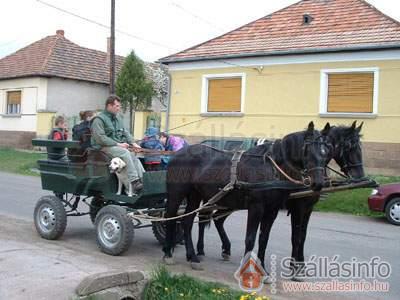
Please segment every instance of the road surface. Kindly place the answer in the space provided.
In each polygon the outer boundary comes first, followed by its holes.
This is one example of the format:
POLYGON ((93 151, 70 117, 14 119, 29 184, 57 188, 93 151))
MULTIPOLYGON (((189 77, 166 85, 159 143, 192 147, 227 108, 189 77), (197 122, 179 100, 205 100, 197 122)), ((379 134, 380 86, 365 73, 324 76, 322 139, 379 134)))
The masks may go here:
MULTIPOLYGON (((49 193, 41 190, 40 178, 4 173, 0 173, 0 299, 66 299, 71 296, 75 287, 86 275, 111 269, 128 268, 150 271, 161 262, 162 253, 160 247, 149 228, 136 230, 133 244, 127 253, 119 257, 107 256, 99 251, 96 244, 94 228, 87 216, 69 218, 66 232, 59 241, 47 241, 38 237, 32 222, 32 215, 35 203, 40 197, 49 193)), ((389 224, 382 218, 372 218, 323 213, 314 213, 311 219, 306 246, 306 256, 317 255, 331 258, 340 254, 339 261, 350 261, 354 256, 359 261, 369 261, 372 257, 377 256, 390 263, 392 272, 389 278, 381 281, 389 282, 391 290, 387 293, 358 292, 354 293, 325 293, 322 297, 330 299, 400 299, 400 228, 389 224)), ((220 256, 220 242, 214 226, 206 231, 205 248, 207 256, 203 262, 205 271, 193 271, 185 260, 184 246, 178 246, 175 252, 177 265, 169 267, 171 271, 182 272, 212 281, 220 281, 238 289, 237 283, 233 276, 238 267, 243 254, 246 217, 246 212, 237 212, 226 221, 226 228, 232 242, 232 256, 229 262, 221 261, 220 256)), ((267 253, 267 257, 273 254, 277 256, 279 274, 280 270, 279 263, 282 258, 290 255, 290 218, 282 211, 273 227, 267 253)), ((286 281, 278 277, 277 294, 270 299, 321 299, 322 293, 305 293, 301 292, 287 293, 283 291, 282 284, 286 281)), ((264 293, 271 295, 269 286, 265 286, 264 293)), ((194 235, 196 240, 197 226, 194 226, 194 235)))

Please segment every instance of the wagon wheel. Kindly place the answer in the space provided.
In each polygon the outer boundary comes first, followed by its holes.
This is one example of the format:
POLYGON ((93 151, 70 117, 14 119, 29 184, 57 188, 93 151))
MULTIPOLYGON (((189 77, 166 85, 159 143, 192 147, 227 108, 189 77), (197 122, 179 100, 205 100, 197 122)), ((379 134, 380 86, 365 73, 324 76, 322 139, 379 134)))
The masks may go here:
POLYGON ((97 242, 102 252, 116 256, 121 254, 129 248, 132 242, 134 235, 134 229, 132 221, 127 215, 126 209, 116 205, 108 205, 102 208, 101 208, 96 217, 95 221, 97 242))
MULTIPOLYGON (((157 240, 161 245, 165 245, 166 233, 166 223, 164 222, 152 222, 152 229, 153 233, 157 240)), ((184 238, 184 234, 183 227, 180 222, 176 222, 176 244, 180 244, 182 242, 184 238)), ((155 216, 157 217, 164 217, 164 212, 162 212, 158 215, 155 216)))
POLYGON ((106 205, 106 203, 102 197, 93 197, 90 203, 89 210, 89 214, 92 224, 95 224, 96 215, 100 210, 102 208, 106 205))
POLYGON ((67 223, 67 217, 64 205, 58 197, 54 196, 44 196, 39 199, 36 205, 34 211, 34 223, 37 231, 41 237, 49 240, 53 240, 57 239, 62 236, 65 230, 67 223))

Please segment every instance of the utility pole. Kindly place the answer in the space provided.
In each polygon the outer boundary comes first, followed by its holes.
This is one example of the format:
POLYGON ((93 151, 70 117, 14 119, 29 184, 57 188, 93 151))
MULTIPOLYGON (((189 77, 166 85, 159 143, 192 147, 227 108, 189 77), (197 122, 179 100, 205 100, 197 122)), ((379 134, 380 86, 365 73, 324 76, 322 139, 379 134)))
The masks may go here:
POLYGON ((110 94, 115 94, 115 0, 111 0, 111 28, 110 49, 110 84, 109 86, 110 94))

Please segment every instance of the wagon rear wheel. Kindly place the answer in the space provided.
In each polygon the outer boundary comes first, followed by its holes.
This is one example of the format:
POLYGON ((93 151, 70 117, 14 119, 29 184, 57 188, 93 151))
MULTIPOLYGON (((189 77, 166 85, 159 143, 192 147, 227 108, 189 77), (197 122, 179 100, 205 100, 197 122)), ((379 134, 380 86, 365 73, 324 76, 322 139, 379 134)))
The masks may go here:
MULTIPOLYGON (((152 222, 152 229, 153 233, 157 240, 161 245, 165 245, 166 235, 166 222, 152 222)), ((183 228, 180 222, 176 222, 176 244, 180 244, 183 241, 184 237, 184 233, 183 228)), ((163 217, 165 213, 161 213, 161 214, 156 217, 163 217)))
POLYGON ((130 248, 134 235, 134 229, 132 221, 127 215, 126 209, 122 207, 114 205, 109 205, 100 209, 96 217, 95 222, 97 242, 100 249, 104 253, 116 256, 121 254, 130 248))
POLYGON ((67 217, 63 202, 59 198, 55 196, 44 196, 39 199, 36 205, 34 211, 34 223, 37 231, 41 237, 49 240, 53 240, 57 239, 62 236, 65 230, 67 223, 67 217))

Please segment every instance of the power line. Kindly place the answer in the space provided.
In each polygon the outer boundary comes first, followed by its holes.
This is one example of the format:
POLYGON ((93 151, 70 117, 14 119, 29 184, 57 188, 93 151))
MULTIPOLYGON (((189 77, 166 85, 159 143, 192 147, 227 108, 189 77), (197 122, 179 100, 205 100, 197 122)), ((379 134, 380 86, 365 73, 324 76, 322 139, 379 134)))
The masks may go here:
MULTIPOLYGON (((56 6, 41 0, 35 0, 38 2, 42 4, 55 9, 62 12, 80 19, 107 29, 110 29, 110 26, 77 14, 75 13, 56 6)), ((176 49, 167 45, 165 45, 161 43, 146 39, 136 35, 120 30, 117 30, 115 31, 119 33, 144 42, 157 46, 171 50, 178 51, 178 49, 176 49)))
POLYGON ((171 5, 183 11, 193 17, 205 23, 221 32, 224 32, 225 30, 217 25, 215 23, 211 22, 203 17, 200 16, 187 9, 181 5, 173 1, 169 1, 171 5))

